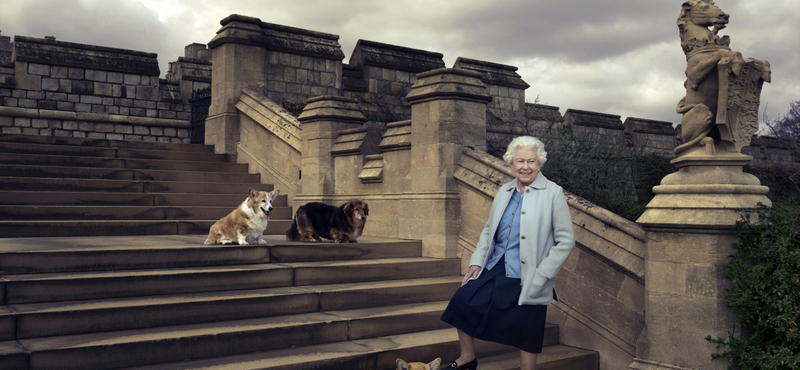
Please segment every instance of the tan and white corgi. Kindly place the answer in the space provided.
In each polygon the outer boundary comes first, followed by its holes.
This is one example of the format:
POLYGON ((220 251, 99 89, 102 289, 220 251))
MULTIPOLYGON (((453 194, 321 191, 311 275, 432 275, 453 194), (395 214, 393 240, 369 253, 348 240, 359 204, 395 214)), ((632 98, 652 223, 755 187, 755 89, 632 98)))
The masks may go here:
POLYGON ((269 214, 273 209, 272 202, 279 193, 279 189, 271 192, 259 191, 249 187, 249 195, 240 206, 211 226, 208 237, 204 244, 229 244, 238 243, 239 245, 258 244, 264 244, 268 243, 263 239, 263 233, 267 226, 269 219, 269 214))
POLYGON ((397 364, 396 370, 438 370, 442 359, 438 358, 427 364, 419 362, 414 362, 408 363, 403 360, 398 358, 396 361, 396 366, 397 364))

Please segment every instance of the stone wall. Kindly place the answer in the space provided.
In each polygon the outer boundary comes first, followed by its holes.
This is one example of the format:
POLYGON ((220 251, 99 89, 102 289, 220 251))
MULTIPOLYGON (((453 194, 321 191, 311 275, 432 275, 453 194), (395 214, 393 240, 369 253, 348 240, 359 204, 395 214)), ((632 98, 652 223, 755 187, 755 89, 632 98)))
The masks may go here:
MULTIPOLYGON (((8 37, 0 37, 0 133, 129 140, 176 142, 188 142, 191 110, 188 100, 193 89, 208 86, 210 69, 209 61, 193 58, 182 58, 172 64, 175 69, 168 75, 171 79, 160 79, 156 54, 136 51, 58 41, 54 37, 38 38, 15 36, 13 44, 8 37)), ((197 53, 198 47, 187 48, 187 52, 197 53)))
POLYGON ((348 72, 343 89, 344 96, 358 100, 358 103, 369 123, 376 123, 381 124, 409 119, 411 113, 409 104, 405 99, 416 79, 416 74, 427 71, 445 67, 442 54, 366 40, 358 40, 350 59, 349 64, 344 65, 348 72))

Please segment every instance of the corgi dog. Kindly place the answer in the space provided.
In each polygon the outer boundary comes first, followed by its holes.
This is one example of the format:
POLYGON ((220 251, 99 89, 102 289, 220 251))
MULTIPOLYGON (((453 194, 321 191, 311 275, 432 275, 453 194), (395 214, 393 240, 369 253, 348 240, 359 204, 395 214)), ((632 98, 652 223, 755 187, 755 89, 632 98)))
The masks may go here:
POLYGON ((277 188, 271 192, 257 191, 251 187, 248 192, 248 197, 242 202, 240 206, 211 226, 208 237, 204 244, 229 244, 238 243, 239 245, 260 244, 262 245, 267 243, 263 238, 263 233, 267 226, 269 219, 269 214, 273 209, 272 202, 280 192, 277 188))
POLYGON ((420 362, 416 362, 408 363, 403 360, 398 358, 396 361, 396 366, 397 364, 396 370, 438 370, 442 359, 438 358, 427 364, 422 363, 420 362))

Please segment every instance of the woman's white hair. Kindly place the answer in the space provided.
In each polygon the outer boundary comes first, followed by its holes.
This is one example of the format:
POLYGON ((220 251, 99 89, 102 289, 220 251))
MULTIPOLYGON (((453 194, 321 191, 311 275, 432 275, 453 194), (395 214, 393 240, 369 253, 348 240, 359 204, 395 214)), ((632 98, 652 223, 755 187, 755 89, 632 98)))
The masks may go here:
POLYGON ((510 164, 517 150, 524 148, 535 151, 536 153, 540 168, 544 165, 547 159, 547 153, 543 142, 536 138, 531 136, 519 136, 512 140, 509 144, 506 152, 503 156, 503 160, 508 164, 510 164))

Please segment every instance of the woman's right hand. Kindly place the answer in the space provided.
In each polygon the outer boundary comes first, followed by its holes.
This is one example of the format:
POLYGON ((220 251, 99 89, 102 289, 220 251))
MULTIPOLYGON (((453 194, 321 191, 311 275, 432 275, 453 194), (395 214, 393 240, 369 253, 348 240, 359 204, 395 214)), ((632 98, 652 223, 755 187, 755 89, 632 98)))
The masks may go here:
POLYGON ((481 269, 481 267, 477 265, 470 265, 468 269, 462 281, 462 282, 461 286, 465 285, 469 280, 476 278, 479 273, 481 269))

